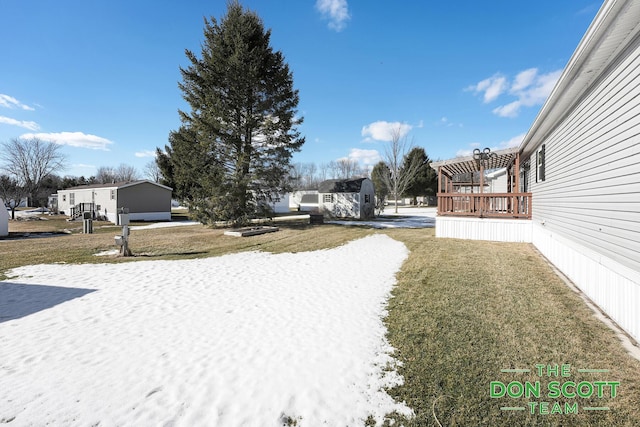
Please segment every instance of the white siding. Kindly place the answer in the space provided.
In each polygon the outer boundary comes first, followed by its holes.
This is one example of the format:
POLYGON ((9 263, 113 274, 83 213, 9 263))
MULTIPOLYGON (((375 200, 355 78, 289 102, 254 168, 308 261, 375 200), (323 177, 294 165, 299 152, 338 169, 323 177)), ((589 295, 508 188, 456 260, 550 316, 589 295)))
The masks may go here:
POLYGON ((319 193, 319 203, 323 212, 328 214, 329 216, 339 218, 359 218, 360 208, 359 193, 319 193), (332 196, 333 202, 324 202, 324 195, 332 196))
POLYGON ((529 182, 533 197, 533 221, 537 224, 544 224, 544 229, 551 233, 555 233, 635 271, 640 271, 640 48, 637 40, 632 48, 627 51, 628 55, 615 66, 544 141, 546 153, 545 159, 546 181, 536 183, 535 168, 535 152, 530 159, 529 182))

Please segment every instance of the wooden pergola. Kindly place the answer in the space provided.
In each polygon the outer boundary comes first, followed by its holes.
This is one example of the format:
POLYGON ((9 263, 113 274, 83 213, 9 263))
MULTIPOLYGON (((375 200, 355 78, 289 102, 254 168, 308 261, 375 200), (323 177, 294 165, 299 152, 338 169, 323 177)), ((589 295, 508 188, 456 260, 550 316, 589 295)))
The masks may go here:
POLYGON ((530 219, 532 194, 520 192, 520 157, 518 147, 491 152, 488 148, 482 151, 476 150, 474 155, 431 163, 431 167, 438 172, 438 215, 447 216, 467 216, 485 218, 507 218, 530 219), (507 177, 507 193, 495 193, 485 192, 485 171, 498 169, 506 169, 507 177), (471 180, 464 183, 464 187, 470 188, 470 192, 462 192, 460 181, 454 179, 467 175, 471 176, 471 180), (474 174, 479 174, 479 182, 473 183, 474 174), (477 186, 478 192, 473 191, 477 186))

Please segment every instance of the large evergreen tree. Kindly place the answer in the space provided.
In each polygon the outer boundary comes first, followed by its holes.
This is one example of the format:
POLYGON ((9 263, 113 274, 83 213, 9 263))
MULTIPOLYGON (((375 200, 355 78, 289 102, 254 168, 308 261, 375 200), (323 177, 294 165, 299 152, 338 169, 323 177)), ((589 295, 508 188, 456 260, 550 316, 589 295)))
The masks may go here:
POLYGON ((414 147, 406 156, 405 164, 418 164, 419 167, 413 179, 409 184, 404 194, 406 196, 412 197, 415 204, 416 197, 421 196, 435 195, 437 191, 437 175, 434 169, 430 165, 431 161, 423 147, 414 147))
POLYGON ((385 162, 379 161, 373 168, 371 174, 371 179, 374 185, 376 214, 379 215, 383 212, 386 201, 390 191, 388 187, 389 177, 391 173, 385 162))
POLYGON ((288 190, 288 174, 291 155, 303 145, 304 139, 296 129, 303 119, 297 116, 298 92, 293 87, 293 78, 281 52, 273 50, 270 45, 270 30, 265 30, 261 18, 235 1, 229 3, 227 13, 218 23, 215 18, 205 19, 204 40, 200 58, 187 49, 186 55, 191 64, 187 69, 180 68, 183 80, 179 86, 192 111, 179 111, 182 124, 178 130, 172 131, 164 151, 158 150, 158 163, 166 184, 172 185, 176 196, 187 204, 195 217, 205 224, 223 220, 238 224, 257 214, 270 198, 288 190))

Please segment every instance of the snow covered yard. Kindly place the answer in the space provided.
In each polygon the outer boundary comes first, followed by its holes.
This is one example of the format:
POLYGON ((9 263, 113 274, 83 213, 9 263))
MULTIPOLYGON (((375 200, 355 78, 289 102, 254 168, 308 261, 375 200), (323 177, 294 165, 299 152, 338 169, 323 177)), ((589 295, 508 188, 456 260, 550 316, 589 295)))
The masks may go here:
POLYGON ((116 264, 68 265, 64 264, 27 266, 12 270, 13 279, 0 283, 0 422, 14 426, 35 425, 82 425, 274 426, 295 422, 300 426, 329 425, 333 426, 362 425, 370 415, 379 422, 393 410, 409 415, 410 411, 404 404, 393 401, 382 388, 403 381, 389 366, 395 365, 382 320, 395 276, 409 252, 403 244, 383 235, 373 235, 330 250, 292 254, 243 253, 205 259, 174 261, 145 261, 116 264))
POLYGON ((331 220, 325 222, 333 224, 370 227, 378 229, 401 228, 434 228, 437 211, 437 207, 399 207, 396 215, 394 206, 387 206, 382 215, 371 220, 366 221, 354 220, 331 220))

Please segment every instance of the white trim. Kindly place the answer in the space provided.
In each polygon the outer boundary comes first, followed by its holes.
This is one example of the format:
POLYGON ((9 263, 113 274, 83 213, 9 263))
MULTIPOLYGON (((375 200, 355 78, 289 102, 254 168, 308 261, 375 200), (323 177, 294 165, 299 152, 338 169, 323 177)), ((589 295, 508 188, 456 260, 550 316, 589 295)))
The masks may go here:
POLYGON ((436 216, 436 237, 453 238, 473 240, 479 240, 509 242, 525 242, 530 243, 532 240, 532 220, 526 220, 460 217, 456 217, 436 216))
POLYGON ((623 329, 640 342, 640 273, 575 242, 565 238, 547 229, 543 225, 533 224, 533 243, 541 253, 623 329))

